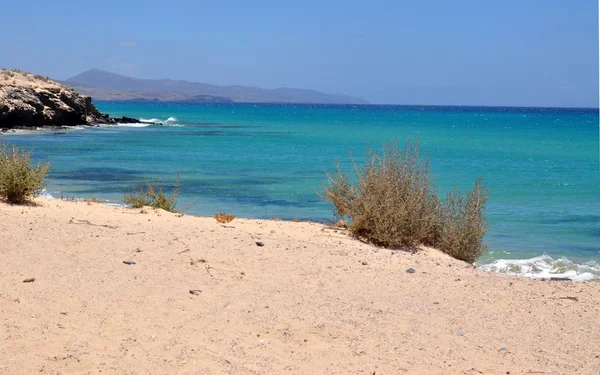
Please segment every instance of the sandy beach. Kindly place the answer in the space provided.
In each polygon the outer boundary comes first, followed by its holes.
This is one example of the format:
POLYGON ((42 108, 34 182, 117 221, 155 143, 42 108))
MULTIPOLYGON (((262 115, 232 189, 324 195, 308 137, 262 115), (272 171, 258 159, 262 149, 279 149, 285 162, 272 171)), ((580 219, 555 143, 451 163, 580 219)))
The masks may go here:
POLYGON ((37 206, 0 206, 0 374, 81 374, 94 373, 123 374, 568 374, 600 374, 600 284, 533 280, 485 272, 431 249, 414 253, 381 249, 349 238, 341 230, 320 224, 239 219, 220 225, 212 218, 182 216, 154 210, 127 209, 94 203, 37 199, 37 206))

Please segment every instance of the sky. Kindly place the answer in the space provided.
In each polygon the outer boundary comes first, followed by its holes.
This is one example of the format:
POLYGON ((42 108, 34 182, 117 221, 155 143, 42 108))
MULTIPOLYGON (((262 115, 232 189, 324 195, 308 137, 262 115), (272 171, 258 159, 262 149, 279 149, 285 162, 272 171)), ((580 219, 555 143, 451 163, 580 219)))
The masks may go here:
POLYGON ((356 96, 377 104, 471 105, 514 106, 598 107, 598 0, 448 0, 330 1, 326 0, 278 1, 184 0, 104 1, 14 1, 4 0, 2 6, 0 66, 25 70, 59 79, 66 79, 93 67, 139 78, 169 78, 223 85, 241 85, 268 88, 287 87, 304 88, 356 96))

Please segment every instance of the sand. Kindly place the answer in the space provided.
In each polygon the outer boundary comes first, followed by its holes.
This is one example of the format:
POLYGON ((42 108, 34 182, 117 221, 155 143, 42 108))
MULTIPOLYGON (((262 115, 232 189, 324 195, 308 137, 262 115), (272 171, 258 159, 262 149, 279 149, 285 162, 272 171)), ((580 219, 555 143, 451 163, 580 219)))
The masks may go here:
POLYGON ((126 374, 566 374, 600 374, 600 285, 595 283, 551 282, 484 272, 431 249, 414 254, 377 248, 347 237, 342 231, 319 224, 237 219, 227 225, 218 224, 214 219, 174 215, 163 211, 126 209, 93 203, 39 199, 36 207, 0 205, 0 374, 82 374, 91 373, 126 374), (124 264, 124 260, 136 260, 134 265, 124 264))

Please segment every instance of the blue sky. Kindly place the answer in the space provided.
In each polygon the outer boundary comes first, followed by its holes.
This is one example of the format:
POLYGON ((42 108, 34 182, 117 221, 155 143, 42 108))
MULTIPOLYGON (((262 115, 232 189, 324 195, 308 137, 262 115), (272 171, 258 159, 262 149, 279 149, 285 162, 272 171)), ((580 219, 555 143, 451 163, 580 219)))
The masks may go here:
POLYGON ((598 107, 598 4, 596 0, 475 0, 313 1, 156 1, 7 1, 2 2, 0 30, 4 36, 0 53, 0 66, 26 70, 63 80, 93 67, 142 78, 171 78, 225 85, 234 84, 271 88, 282 87, 307 88, 362 97, 374 103, 598 107))

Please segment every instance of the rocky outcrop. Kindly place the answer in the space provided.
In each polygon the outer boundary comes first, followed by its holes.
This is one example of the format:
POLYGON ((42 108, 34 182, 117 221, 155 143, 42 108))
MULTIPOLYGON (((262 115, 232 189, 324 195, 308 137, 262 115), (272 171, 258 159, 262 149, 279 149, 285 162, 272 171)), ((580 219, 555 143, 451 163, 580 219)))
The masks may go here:
MULTIPOLYGON (((62 85, 48 78, 15 70, 9 70, 1 69, 0 74, 0 128, 59 126, 87 125, 100 124, 113 124, 121 121, 110 118, 109 115, 100 113, 94 105, 90 97, 81 95, 71 88, 62 85)), ((135 122, 138 120, 127 118, 128 122, 135 122)))

